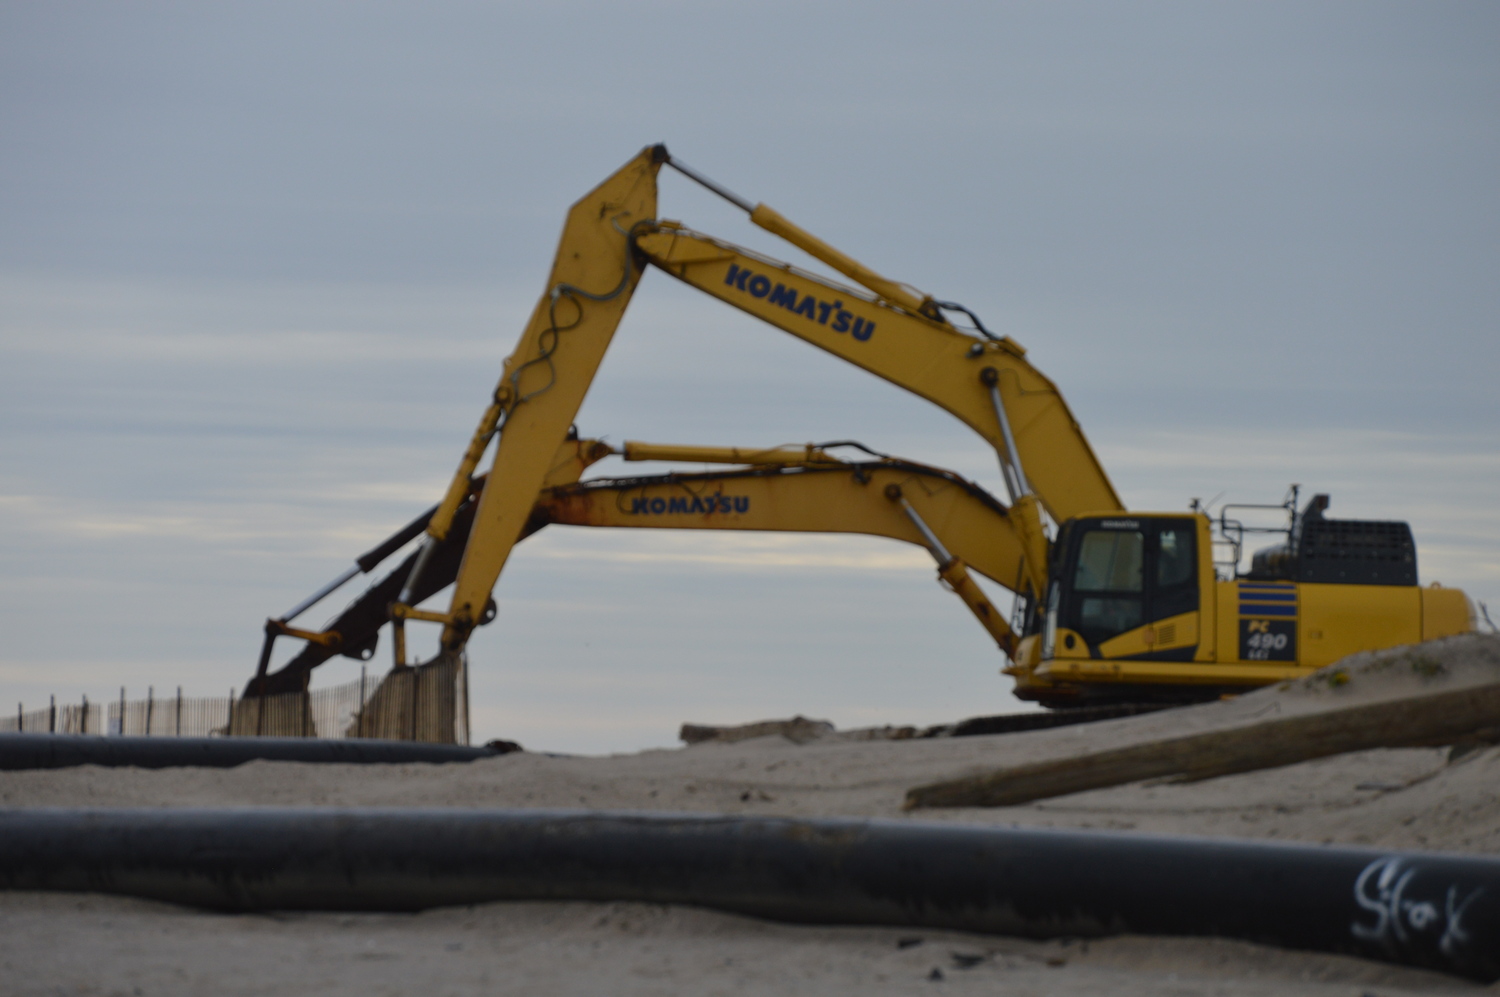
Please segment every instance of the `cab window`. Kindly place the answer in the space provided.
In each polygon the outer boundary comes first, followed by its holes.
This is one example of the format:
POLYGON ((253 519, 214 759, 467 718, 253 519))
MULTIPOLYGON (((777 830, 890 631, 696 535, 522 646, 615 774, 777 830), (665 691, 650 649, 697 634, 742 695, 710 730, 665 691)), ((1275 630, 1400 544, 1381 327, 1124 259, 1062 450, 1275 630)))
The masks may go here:
POLYGON ((1080 594, 1073 626, 1086 641, 1097 643, 1109 637, 1141 625, 1143 621, 1142 589, 1145 535, 1139 530, 1093 530, 1085 533, 1080 540, 1073 589, 1080 594))
POLYGON ((1119 591, 1140 592, 1142 583, 1142 567, 1144 540, 1142 533, 1135 531, 1094 530, 1085 534, 1081 540, 1074 587, 1078 591, 1119 591))
POLYGON ((1158 620, 1197 609, 1199 600, 1196 566, 1196 549, 1194 523, 1170 522, 1159 525, 1155 546, 1155 584, 1151 599, 1149 619, 1158 620))
POLYGON ((1158 534, 1157 586, 1174 586, 1191 580, 1194 566, 1193 543, 1191 532, 1186 526, 1163 527, 1158 534))

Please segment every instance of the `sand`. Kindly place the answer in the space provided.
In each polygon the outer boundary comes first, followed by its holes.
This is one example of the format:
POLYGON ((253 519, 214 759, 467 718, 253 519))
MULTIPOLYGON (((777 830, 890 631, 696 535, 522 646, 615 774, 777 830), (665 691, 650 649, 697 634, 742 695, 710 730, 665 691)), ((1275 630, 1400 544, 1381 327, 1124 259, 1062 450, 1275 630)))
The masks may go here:
MULTIPOLYGON (((915 988, 1009 994, 1367 994, 1496 992, 1457 980, 1348 958, 1299 953, 1219 940, 1122 938, 1071 944, 904 930, 790 927, 705 911, 634 904, 497 904, 412 915, 222 916, 121 898, 0 893, 0 993, 611 993, 910 993, 915 988)), ((352 806, 571 807, 808 816, 845 815, 913 819, 899 808, 908 787, 991 767, 1336 707, 1500 681, 1500 638, 1468 636, 1348 660, 1314 678, 1199 707, 1053 730, 969 738, 888 741, 831 736, 798 745, 779 736, 606 757, 561 757, 523 753, 457 765, 347 766, 257 762, 229 770, 74 769, 0 774, 0 806, 352 806)), ((1500 853, 1500 747, 1454 756, 1446 747, 1365 751, 1191 784, 1141 783, 1004 808, 921 810, 916 819, 1332 842, 1398 848, 1500 853)))

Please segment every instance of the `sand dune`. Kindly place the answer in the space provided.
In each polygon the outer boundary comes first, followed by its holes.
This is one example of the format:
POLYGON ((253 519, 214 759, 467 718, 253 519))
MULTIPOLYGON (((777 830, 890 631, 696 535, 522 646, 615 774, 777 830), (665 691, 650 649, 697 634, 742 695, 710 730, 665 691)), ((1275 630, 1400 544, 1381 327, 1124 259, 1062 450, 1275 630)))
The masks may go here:
MULTIPOLYGON (((0 893, 0 989, 17 993, 478 993, 909 993, 918 988, 1008 994, 1321 994, 1487 992, 1463 981, 1339 957, 1289 952, 1229 941, 1129 937, 1070 944, 899 930, 772 925, 718 913, 634 904, 498 904, 412 915, 220 916, 122 898, 0 893)), ((1500 681, 1500 638, 1471 636, 1348 659, 1337 682, 1327 674, 1220 703, 1062 729, 966 738, 861 741, 833 735, 799 745, 779 736, 601 758, 514 754, 464 765, 342 766, 258 762, 228 770, 77 769, 0 773, 0 806, 359 806, 554 807, 902 818, 902 796, 914 785, 1014 762, 1048 758, 1283 716, 1500 681)), ((1140 783, 997 809, 923 810, 923 820, 1283 839, 1467 852, 1500 853, 1500 748, 1484 747, 1461 754, 1441 747, 1371 750, 1190 784, 1140 783)))

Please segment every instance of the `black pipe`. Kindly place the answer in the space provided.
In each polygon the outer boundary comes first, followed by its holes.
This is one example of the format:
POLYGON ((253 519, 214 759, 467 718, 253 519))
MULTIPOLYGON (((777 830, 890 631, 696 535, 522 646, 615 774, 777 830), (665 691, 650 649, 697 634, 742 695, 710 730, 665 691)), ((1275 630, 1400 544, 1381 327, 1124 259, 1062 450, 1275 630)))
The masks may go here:
POLYGON ((84 765, 115 767, 164 768, 189 766, 227 768, 258 760, 364 764, 436 763, 467 762, 504 753, 485 747, 375 739, 328 739, 264 737, 195 737, 95 736, 52 734, 0 734, 0 770, 54 769, 84 765))
POLYGON ((608 812, 261 808, 212 810, 0 809, 0 888, 112 892, 224 910, 417 910, 437 906, 534 899, 683 903, 795 922, 904 925, 1037 937, 1137 934, 1215 936, 1354 955, 1434 969, 1489 982, 1500 977, 1500 858, 1222 840, 853 819, 794 819, 608 812))

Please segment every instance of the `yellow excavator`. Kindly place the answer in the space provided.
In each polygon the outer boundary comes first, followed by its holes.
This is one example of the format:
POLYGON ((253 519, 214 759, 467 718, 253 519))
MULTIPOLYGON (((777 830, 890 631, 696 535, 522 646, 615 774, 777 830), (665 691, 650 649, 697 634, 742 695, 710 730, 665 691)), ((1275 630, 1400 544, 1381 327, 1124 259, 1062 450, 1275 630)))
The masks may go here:
POLYGON ((884 278, 762 205, 746 202, 653 146, 644 150, 570 209, 548 283, 440 504, 287 614, 267 622, 261 662, 246 696, 305 690, 310 667, 337 654, 368 658, 380 623, 392 622, 396 665, 404 669, 406 620, 441 624, 440 660, 461 658, 471 631, 495 616, 491 592, 515 543, 547 522, 587 525, 867 532, 921 542, 938 558, 940 570, 1010 657, 1018 695, 1053 707, 1103 700, 1201 699, 1301 675, 1351 652, 1472 630, 1474 614, 1463 592, 1417 585, 1415 549, 1407 524, 1329 519, 1324 495, 1299 512, 1292 495, 1282 545, 1256 555, 1248 572, 1239 571, 1244 536, 1253 529, 1223 513, 1128 513, 1059 392, 1010 337, 995 336, 967 309, 884 278), (573 436, 573 421, 639 279, 649 265, 943 407, 995 448, 1009 500, 1007 506, 949 472, 883 457, 874 462, 838 460, 822 449, 637 448, 634 457, 742 465, 743 471, 585 482, 577 476, 611 449, 573 436), (657 173, 666 164, 745 210, 753 221, 857 283, 846 285, 657 217, 657 173), (335 588, 420 536, 419 550, 322 632, 296 629, 290 621, 335 588), (981 513, 935 530, 916 499, 915 481, 945 483, 981 513), (1013 625, 1004 620, 964 572, 965 561, 1019 596, 1013 625), (309 644, 282 670, 268 672, 273 641, 286 634, 309 644), (455 588, 445 612, 415 608, 451 581, 455 588), (880 501, 833 502, 840 487, 880 501), (477 471, 492 441, 496 452, 487 477, 477 471), (1234 555, 1215 571, 1216 543, 1234 555))

